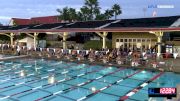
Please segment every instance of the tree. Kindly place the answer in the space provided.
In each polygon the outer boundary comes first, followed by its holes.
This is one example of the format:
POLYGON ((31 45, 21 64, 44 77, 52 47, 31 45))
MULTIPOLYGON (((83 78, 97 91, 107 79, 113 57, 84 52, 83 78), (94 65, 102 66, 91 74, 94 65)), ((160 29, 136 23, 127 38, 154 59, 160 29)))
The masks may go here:
POLYGON ((61 10, 62 9, 57 9, 57 12, 61 13, 60 14, 59 18, 62 20, 66 21, 69 20, 69 16, 68 12, 69 14, 68 9, 70 8, 66 7, 64 8, 61 10))
POLYGON ((82 12, 77 12, 77 21, 86 21, 83 19, 86 19, 82 16, 84 16, 82 12))
POLYGON ((5 35, 0 35, 0 42, 3 41, 3 42, 7 42, 8 40, 8 43, 10 39, 11 38, 5 35))
POLYGON ((14 40, 20 40, 28 36, 26 35, 28 34, 23 33, 19 33, 21 34, 18 34, 14 36, 14 40))
POLYGON ((104 14, 106 15, 106 19, 110 19, 113 15, 113 11, 108 9, 107 9, 104 14))
POLYGON ((98 0, 85 0, 84 5, 84 6, 79 9, 81 10, 77 12, 74 8, 70 8, 66 7, 62 9, 57 9, 57 13, 58 12, 60 13, 60 17, 58 17, 62 20, 68 21, 72 22, 70 21, 82 21, 97 20, 106 20, 112 18, 114 15, 116 20, 117 16, 118 15, 122 13, 121 10, 120 6, 117 4, 113 5, 111 9, 110 10, 108 9, 104 11, 106 12, 102 13, 101 13, 98 0))
POLYGON ((69 19, 70 21, 74 21, 78 19, 78 17, 76 16, 78 16, 75 9, 74 8, 70 8, 68 9, 69 19))
POLYGON ((112 11, 114 15, 116 21, 118 14, 119 16, 122 12, 120 6, 118 4, 114 4, 112 7, 112 11))
POLYGON ((106 20, 106 15, 104 14, 100 14, 96 16, 95 20, 106 20))
POLYGON ((85 4, 84 2, 85 5, 82 7, 87 9, 85 10, 87 10, 89 14, 89 18, 91 18, 88 20, 92 20, 96 19, 96 16, 100 14, 100 11, 101 7, 100 9, 98 0, 85 0, 85 4))
POLYGON ((61 13, 60 14, 59 18, 62 20, 71 22, 72 21, 79 19, 78 18, 78 16, 76 10, 74 8, 70 8, 66 7, 62 9, 57 9, 57 12, 61 13))
POLYGON ((80 17, 81 19, 81 21, 87 21, 91 19, 90 15, 91 17, 90 12, 90 11, 87 6, 86 8, 85 6, 81 8, 79 14, 81 15, 78 15, 82 17, 80 17))

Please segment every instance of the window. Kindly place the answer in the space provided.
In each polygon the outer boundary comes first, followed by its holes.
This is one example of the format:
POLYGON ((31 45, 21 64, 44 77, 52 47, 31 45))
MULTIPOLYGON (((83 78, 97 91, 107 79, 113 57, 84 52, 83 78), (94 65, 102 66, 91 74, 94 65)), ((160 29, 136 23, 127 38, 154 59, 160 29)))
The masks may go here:
POLYGON ((137 50, 137 43, 141 44, 139 48, 140 50, 144 50, 144 49, 149 47, 149 43, 150 45, 152 40, 151 38, 130 38, 126 37, 128 38, 122 38, 116 39, 116 42, 121 42, 122 44, 122 48, 128 48, 132 49, 137 50))

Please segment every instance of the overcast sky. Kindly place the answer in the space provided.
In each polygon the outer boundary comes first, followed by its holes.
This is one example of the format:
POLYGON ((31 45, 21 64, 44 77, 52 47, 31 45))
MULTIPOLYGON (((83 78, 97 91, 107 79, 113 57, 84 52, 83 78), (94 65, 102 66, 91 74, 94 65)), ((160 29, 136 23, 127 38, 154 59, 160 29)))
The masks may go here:
MULTIPOLYGON (((14 17, 19 18, 27 18, 43 16, 58 15, 58 14, 56 11, 57 8, 61 8, 66 7, 66 6, 76 8, 78 11, 80 7, 82 7, 84 0, 1 0, 0 3, 0 23, 7 24, 8 24, 10 19, 14 17)), ((180 0, 99 0, 99 1, 101 8, 102 12, 103 11, 106 9, 111 8, 112 5, 116 3, 120 5, 122 9, 122 14, 118 17, 121 18, 137 18, 144 17, 143 7, 147 9, 145 15, 145 17, 152 17, 153 10, 157 12, 157 16, 167 16, 180 15, 180 0), (154 5, 170 5, 175 7, 173 8, 154 8, 153 9, 154 5)))

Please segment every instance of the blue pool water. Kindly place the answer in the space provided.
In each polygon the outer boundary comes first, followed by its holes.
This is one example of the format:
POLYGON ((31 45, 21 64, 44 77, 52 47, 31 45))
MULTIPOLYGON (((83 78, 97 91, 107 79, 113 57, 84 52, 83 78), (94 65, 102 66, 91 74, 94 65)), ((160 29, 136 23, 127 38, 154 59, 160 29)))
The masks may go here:
MULTIPOLYGON (((138 70, 122 68, 119 68, 107 66, 93 65, 72 63, 68 62, 68 63, 60 61, 47 60, 41 59, 20 59, 22 60, 4 61, 0 61, 0 100, 5 101, 80 101, 84 100, 89 101, 115 101, 119 100, 123 96, 124 96, 135 88, 156 76, 160 72, 155 72, 138 70), (117 80, 122 80, 118 83, 114 84, 112 83, 119 81, 117 80)), ((133 95, 128 98, 127 101, 148 101, 148 91, 147 91, 149 87, 176 87, 180 82, 180 74, 170 73, 169 72, 163 74, 133 95)), ((160 98, 158 100, 160 101, 164 98, 160 98)))

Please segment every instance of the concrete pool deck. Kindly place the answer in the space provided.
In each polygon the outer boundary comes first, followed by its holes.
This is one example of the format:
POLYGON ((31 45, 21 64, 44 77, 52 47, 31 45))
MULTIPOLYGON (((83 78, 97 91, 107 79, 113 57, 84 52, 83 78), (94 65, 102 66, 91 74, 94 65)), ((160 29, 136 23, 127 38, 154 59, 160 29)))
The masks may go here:
POLYGON ((13 59, 26 58, 30 56, 26 55, 22 55, 20 56, 12 56, 0 58, 0 61, 11 60, 13 59))

